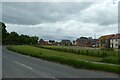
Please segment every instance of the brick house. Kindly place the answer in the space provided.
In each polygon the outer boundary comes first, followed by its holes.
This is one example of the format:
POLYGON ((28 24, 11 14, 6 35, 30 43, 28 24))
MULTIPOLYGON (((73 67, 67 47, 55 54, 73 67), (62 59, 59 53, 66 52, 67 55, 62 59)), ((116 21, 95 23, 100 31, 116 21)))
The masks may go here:
POLYGON ((115 35, 113 34, 109 35, 107 35, 101 36, 98 40, 99 48, 110 48, 110 39, 115 35))
POLYGON ((48 43, 48 45, 59 46, 60 44, 60 42, 56 42, 55 40, 49 40, 48 43))
POLYGON ((86 37, 81 37, 77 39, 76 42, 76 46, 85 47, 92 47, 91 41, 92 40, 86 37))
POLYGON ((43 39, 40 39, 38 42, 39 45, 48 45, 48 41, 44 41, 43 39))
POLYGON ((60 43, 60 45, 67 46, 71 46, 72 44, 72 42, 71 41, 66 39, 67 40, 62 40, 60 43))
POLYGON ((113 48, 119 48, 120 50, 120 34, 117 34, 111 38, 110 41, 110 47, 113 48))
POLYGON ((98 39, 92 39, 91 43, 92 45, 92 47, 98 47, 98 39))
POLYGON ((55 42, 55 40, 50 40, 49 39, 48 44, 54 44, 55 42))

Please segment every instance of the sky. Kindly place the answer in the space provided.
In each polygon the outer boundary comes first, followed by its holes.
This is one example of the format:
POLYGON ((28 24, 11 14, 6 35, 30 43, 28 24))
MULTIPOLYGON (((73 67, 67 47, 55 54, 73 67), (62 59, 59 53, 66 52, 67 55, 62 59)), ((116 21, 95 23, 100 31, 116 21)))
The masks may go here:
POLYGON ((112 34, 118 33, 118 6, 117 4, 113 4, 113 2, 107 2, 103 1, 105 2, 3 2, 2 5, 2 21, 6 24, 7 28, 7 31, 10 32, 14 31, 20 34, 23 34, 33 36, 38 36, 41 40, 41 38, 47 40, 56 40, 58 41, 64 39, 76 40, 78 38, 84 36, 89 37, 98 38, 103 35, 112 34))

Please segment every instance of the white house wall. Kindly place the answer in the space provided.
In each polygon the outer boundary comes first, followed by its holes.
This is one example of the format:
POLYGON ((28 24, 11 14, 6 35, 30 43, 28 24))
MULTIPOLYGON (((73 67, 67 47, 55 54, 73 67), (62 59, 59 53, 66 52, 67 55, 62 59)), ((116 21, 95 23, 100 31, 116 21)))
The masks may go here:
POLYGON ((112 49, 112 45, 113 43, 113 48, 119 48, 120 43, 120 39, 111 39, 110 42, 110 46, 112 49))

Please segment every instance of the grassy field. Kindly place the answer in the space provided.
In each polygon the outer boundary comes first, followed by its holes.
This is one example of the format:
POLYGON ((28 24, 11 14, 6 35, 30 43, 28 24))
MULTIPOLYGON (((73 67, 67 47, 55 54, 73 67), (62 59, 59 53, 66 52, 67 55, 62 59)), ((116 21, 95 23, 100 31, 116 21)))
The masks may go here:
POLYGON ((108 56, 116 56, 114 57, 118 56, 118 52, 113 50, 108 50, 110 49, 106 50, 99 49, 89 48, 91 49, 87 48, 83 48, 75 46, 39 46, 42 48, 46 48, 56 50, 60 51, 59 50, 61 51, 68 52, 81 54, 84 53, 83 55, 86 55, 98 57, 102 57, 102 59, 105 55, 105 57, 108 56), (87 55, 87 53, 88 53, 88 54, 87 55))
POLYGON ((91 61, 101 61, 101 58, 90 56, 83 55, 70 53, 66 52, 51 50, 40 48, 32 46, 25 45, 19 46, 21 45, 14 45, 12 46, 7 46, 7 50, 8 49, 12 51, 22 53, 20 54, 28 55, 39 58, 51 61, 56 62, 63 64, 69 65, 77 68, 82 68, 87 69, 98 70, 112 72, 116 73, 120 72, 120 70, 117 68, 120 68, 120 65, 119 67, 114 65, 102 64, 95 63, 83 61, 86 60, 91 61), (84 59, 84 60, 80 60, 83 59, 84 59))
POLYGON ((120 59, 117 57, 120 57, 119 53, 116 51, 112 50, 108 50, 94 49, 90 49, 82 48, 74 46, 37 46, 44 49, 54 50, 58 51, 71 53, 76 54, 83 55, 91 57, 98 58, 100 63, 101 62, 116 64, 120 64, 120 59))

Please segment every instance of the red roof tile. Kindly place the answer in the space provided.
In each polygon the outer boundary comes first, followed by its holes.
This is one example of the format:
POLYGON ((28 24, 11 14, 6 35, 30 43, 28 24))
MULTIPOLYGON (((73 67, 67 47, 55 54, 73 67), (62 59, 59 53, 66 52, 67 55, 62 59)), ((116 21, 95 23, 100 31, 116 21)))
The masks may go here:
POLYGON ((116 35, 111 38, 113 39, 120 39, 120 34, 116 34, 116 35))
POLYGON ((105 35, 100 37, 99 40, 108 39, 112 38, 114 35, 115 34, 110 34, 112 35, 105 35))

